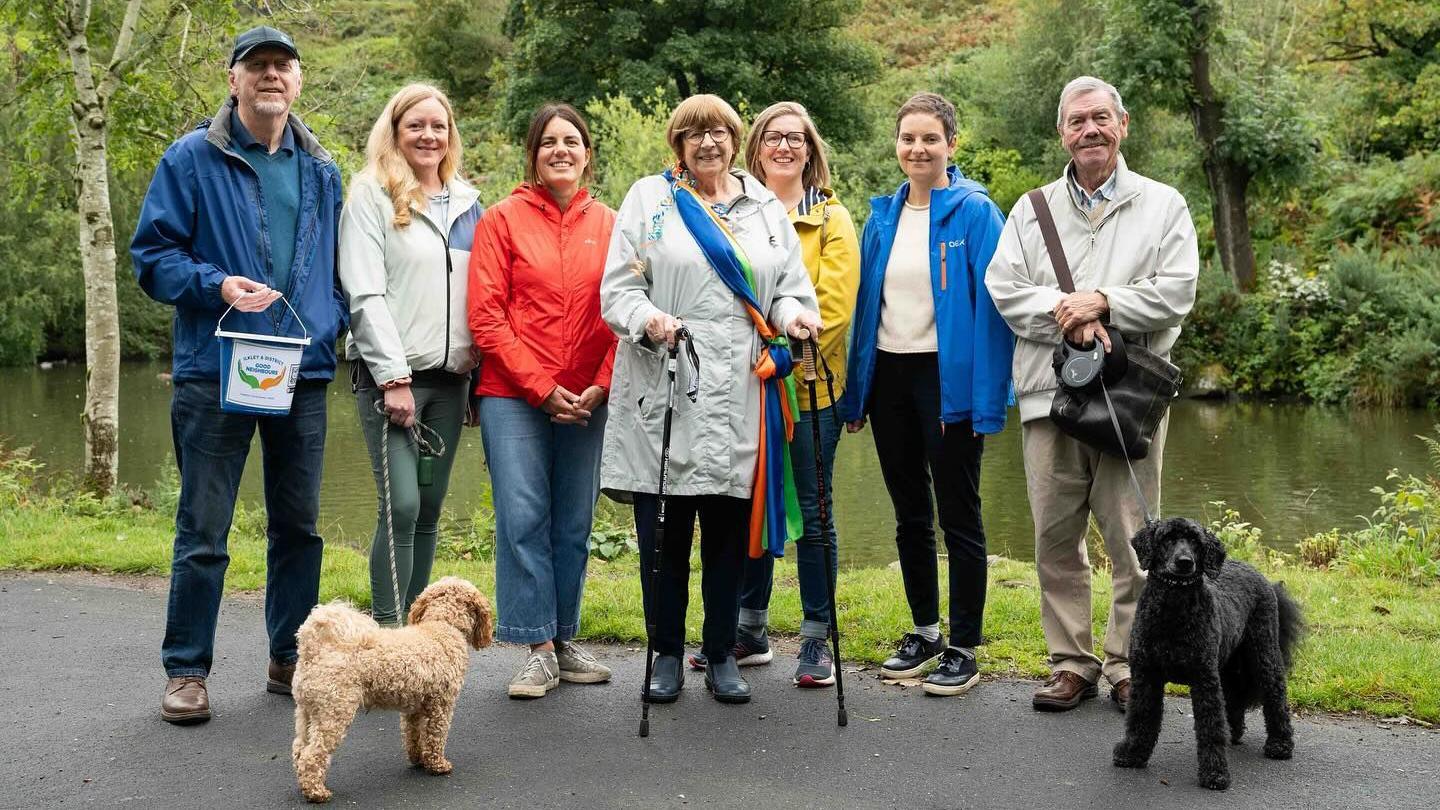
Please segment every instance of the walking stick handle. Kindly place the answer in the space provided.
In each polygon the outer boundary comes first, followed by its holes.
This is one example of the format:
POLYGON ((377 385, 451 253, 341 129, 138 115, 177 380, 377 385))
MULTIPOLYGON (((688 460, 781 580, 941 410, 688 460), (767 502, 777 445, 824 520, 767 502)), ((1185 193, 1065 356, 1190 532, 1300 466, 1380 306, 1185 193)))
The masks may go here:
POLYGON ((816 367, 816 349, 814 341, 808 338, 803 340, 801 347, 801 362, 803 374, 803 380, 807 382, 812 382, 818 379, 816 367))

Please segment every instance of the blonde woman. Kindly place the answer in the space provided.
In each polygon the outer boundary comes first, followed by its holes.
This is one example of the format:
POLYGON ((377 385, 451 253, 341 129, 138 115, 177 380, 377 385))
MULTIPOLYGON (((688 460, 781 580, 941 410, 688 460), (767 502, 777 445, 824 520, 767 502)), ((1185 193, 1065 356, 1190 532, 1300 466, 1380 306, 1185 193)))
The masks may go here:
MULTIPOLYGON (((796 102, 779 102, 763 110, 752 124, 745 151, 747 170, 778 198, 798 236, 806 270, 815 288, 821 317, 827 328, 819 341, 822 358, 837 379, 833 395, 840 397, 845 379, 846 335, 855 305, 860 276, 860 252, 855 228, 848 211, 831 191, 826 145, 805 108, 796 102)), ((802 606, 801 645, 792 682, 802 688, 826 687, 834 683, 834 666, 825 644, 830 623, 828 578, 836 574, 837 549, 831 481, 841 425, 827 389, 821 385, 817 391, 817 411, 811 412, 809 399, 803 392, 789 452, 804 530, 796 544, 797 567, 802 606), (821 526, 813 424, 818 421, 828 520, 821 526)), ((773 657, 768 638, 768 610, 773 578, 773 555, 748 559, 741 589, 735 656, 740 667, 766 663, 773 657)), ((693 655, 690 663, 698 669, 706 665, 702 655, 693 655)))
POLYGON ((476 364, 466 313, 469 252, 481 211, 476 190, 458 176, 462 148, 450 102, 438 88, 414 83, 398 91, 387 104, 368 137, 366 167, 355 179, 340 222, 339 272, 352 318, 346 349, 359 416, 379 494, 378 518, 370 555, 373 615, 381 624, 397 624, 430 579, 439 517, 467 406, 469 373, 476 364), (410 433, 417 420, 429 429, 421 435, 435 445, 433 430, 444 444, 444 454, 424 457, 410 433), (382 427, 389 420, 388 526, 382 458, 382 427), (391 575, 391 530, 401 604, 397 605, 391 575))

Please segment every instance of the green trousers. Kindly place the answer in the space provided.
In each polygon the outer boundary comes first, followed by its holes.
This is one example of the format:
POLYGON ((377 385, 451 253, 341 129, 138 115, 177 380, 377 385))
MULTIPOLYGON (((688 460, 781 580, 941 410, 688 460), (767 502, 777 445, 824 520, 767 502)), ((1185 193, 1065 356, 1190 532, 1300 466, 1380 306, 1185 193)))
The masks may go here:
MULTIPOLYGON (((370 573, 373 617, 381 624, 395 625, 428 584, 434 560, 440 514, 459 443, 459 438, 468 398, 468 376, 444 375, 445 380, 419 379, 411 386, 416 408, 416 418, 441 436, 447 452, 433 461, 432 483, 422 486, 418 481, 419 451, 410 431, 392 423, 388 433, 390 505, 394 539, 396 577, 402 604, 398 611, 390 567, 390 544, 386 521, 386 504, 382 460, 382 432, 387 417, 377 412, 375 403, 383 401, 383 392, 375 387, 363 387, 356 391, 359 420, 367 445, 378 494, 377 522, 370 549, 370 573)), ((421 436, 435 445, 433 437, 422 429, 421 436)))

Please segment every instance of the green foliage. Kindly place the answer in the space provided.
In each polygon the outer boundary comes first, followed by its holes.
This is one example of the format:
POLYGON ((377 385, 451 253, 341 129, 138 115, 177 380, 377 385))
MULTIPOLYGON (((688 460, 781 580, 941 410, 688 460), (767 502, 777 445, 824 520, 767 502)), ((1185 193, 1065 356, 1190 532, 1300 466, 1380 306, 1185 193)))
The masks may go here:
POLYGON ((505 120, 517 135, 533 109, 546 100, 564 100, 583 108, 593 99, 617 94, 641 99, 660 86, 670 104, 694 93, 715 93, 733 104, 746 100, 755 110, 782 99, 804 103, 828 137, 842 143, 861 136, 869 125, 856 101, 854 88, 876 77, 880 63, 873 47, 845 33, 843 26, 859 8, 858 0, 815 0, 802 4, 747 0, 670 0, 660 5, 643 0, 511 0, 503 31, 515 44, 507 66, 511 79, 505 93, 505 120))
POLYGON ((36 482, 44 467, 43 463, 32 458, 28 447, 11 449, 0 440, 0 511, 12 510, 28 504, 35 493, 36 482))
POLYGON ((440 82, 457 105, 469 105, 486 100, 492 91, 497 70, 496 62, 508 55, 509 43, 499 29, 506 4, 505 0, 429 0, 415 5, 412 21, 406 33, 419 68, 440 82))
POLYGON ((1426 244, 1440 247, 1440 152, 1417 152, 1398 161, 1380 157, 1367 164, 1338 171, 1333 179, 1333 191, 1320 199, 1321 219, 1312 237, 1318 245, 1352 244, 1384 247, 1395 244, 1426 244))
POLYGON ((1237 393, 1299 397, 1313 401, 1357 405, 1440 406, 1440 249, 1418 247, 1390 251, 1335 249, 1322 263, 1303 270, 1285 261, 1272 260, 1253 295, 1238 295, 1228 277, 1213 268, 1202 270, 1196 304, 1174 353, 1177 364, 1188 371, 1219 365, 1237 393))
POLYGON ((1427 448, 1432 468, 1427 476, 1405 475, 1394 469, 1387 476, 1388 487, 1377 486, 1372 489, 1380 504, 1365 521, 1365 527, 1355 531, 1330 530, 1305 539, 1299 545, 1298 552, 1302 563, 1317 568, 1339 567, 1362 576, 1392 579, 1425 585, 1440 584, 1440 423, 1436 423, 1434 436, 1416 436, 1427 448))
POLYGON ((594 140, 597 145, 595 158, 596 180, 595 194, 613 207, 618 207, 631 185, 642 177, 655 174, 675 160, 664 135, 669 113, 663 94, 657 89, 636 103, 623 96, 592 100, 585 108, 594 140))
POLYGON ((1316 30, 1314 47, 1329 79, 1328 96, 1335 102, 1334 133, 1347 154, 1366 159, 1373 153, 1398 159, 1417 150, 1433 148, 1440 139, 1440 5, 1430 0, 1348 0, 1327 3, 1316 30))
POLYGON ((1284 567, 1288 562, 1288 555, 1265 544, 1262 530, 1250 523, 1243 520, 1239 512, 1229 507, 1225 501, 1211 501, 1208 506, 1215 508, 1220 515, 1210 521, 1209 528, 1221 542, 1225 549, 1228 557, 1252 564, 1261 570, 1272 571, 1284 567))
POLYGON ((1367 528, 1345 535, 1339 561, 1351 570, 1365 575, 1405 580, 1421 584, 1440 583, 1440 487, 1434 479, 1427 481, 1414 476, 1404 476, 1393 470, 1387 477, 1393 489, 1378 486, 1372 489, 1381 503, 1366 521, 1367 528))

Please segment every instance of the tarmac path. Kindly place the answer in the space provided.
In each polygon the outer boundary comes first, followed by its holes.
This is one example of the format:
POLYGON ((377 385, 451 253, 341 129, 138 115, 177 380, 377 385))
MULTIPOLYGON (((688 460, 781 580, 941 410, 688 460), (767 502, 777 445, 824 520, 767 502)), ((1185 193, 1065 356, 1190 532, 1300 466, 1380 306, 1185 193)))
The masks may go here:
MULTIPOLYGON (((1094 700, 1067 714, 1041 714, 1028 707, 1032 681, 985 681, 961 698, 937 698, 879 682, 872 672, 846 672, 849 727, 837 729, 834 690, 800 691, 789 685, 792 660, 781 653, 771 665, 743 670, 756 692, 750 705, 724 707, 708 697, 699 673, 691 673, 678 703, 653 708, 651 737, 637 738, 643 649, 595 644, 590 648, 616 672, 612 684, 595 686, 563 684, 539 702, 510 701, 504 685, 523 661, 520 647, 497 646, 474 654, 447 748, 455 773, 439 778, 410 767, 403 756, 395 713, 361 713, 337 754, 328 779, 336 807, 562 807, 949 808, 1429 808, 1440 804, 1440 733, 1360 718, 1304 717, 1296 721, 1296 758, 1278 763, 1260 756, 1264 724, 1252 712, 1245 744, 1229 749, 1233 786, 1225 793, 1208 792, 1195 784, 1195 749, 1188 700, 1170 699, 1160 743, 1147 770, 1119 770, 1110 765, 1110 750, 1121 734, 1121 717, 1107 700, 1094 700)), ((290 699, 264 692, 266 650, 261 601, 248 595, 224 600, 210 688, 215 719, 195 727, 174 727, 159 719, 158 704, 164 682, 158 659, 165 607, 164 581, 0 572, 0 632, 8 721, 1 721, 0 807, 303 807, 289 759, 294 714, 290 699)))

